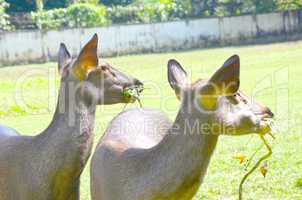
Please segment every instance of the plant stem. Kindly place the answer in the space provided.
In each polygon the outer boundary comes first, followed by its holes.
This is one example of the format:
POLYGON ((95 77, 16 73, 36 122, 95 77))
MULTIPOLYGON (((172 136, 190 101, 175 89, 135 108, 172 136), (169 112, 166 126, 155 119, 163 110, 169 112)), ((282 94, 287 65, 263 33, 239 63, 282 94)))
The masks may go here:
POLYGON ((263 161, 269 158, 272 154, 272 150, 270 146, 265 139, 263 135, 260 135, 260 137, 266 147, 268 151, 268 153, 261 157, 251 170, 245 174, 245 175, 242 179, 239 186, 239 200, 242 200, 242 196, 243 186, 244 182, 246 181, 250 174, 252 174, 260 165, 263 161))

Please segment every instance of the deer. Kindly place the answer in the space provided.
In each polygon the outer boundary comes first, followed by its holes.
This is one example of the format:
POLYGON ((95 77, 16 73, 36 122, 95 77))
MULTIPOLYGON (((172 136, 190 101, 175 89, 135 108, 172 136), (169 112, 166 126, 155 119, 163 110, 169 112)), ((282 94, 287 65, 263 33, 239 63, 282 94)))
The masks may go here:
POLYGON ((18 131, 14 129, 3 125, 0 125, 0 137, 9 136, 17 136, 20 134, 17 132, 18 131))
POLYGON ((94 134, 94 124, 96 109, 96 105, 108 105, 120 103, 127 103, 135 101, 132 97, 125 97, 122 95, 125 88, 143 84, 139 80, 121 72, 106 62, 99 62, 97 49, 98 45, 98 37, 96 33, 81 50, 78 56, 74 59, 69 53, 65 44, 61 43, 58 55, 58 68, 61 79, 59 90, 57 105, 52 120, 47 128, 39 134, 35 136, 22 136, 14 129, 1 125, 0 130, 0 200, 80 200, 79 190, 80 182, 80 176, 91 153, 94 134))
POLYGON ((233 55, 208 79, 201 79, 193 83, 189 81, 187 74, 178 61, 171 59, 168 63, 168 81, 181 103, 178 113, 174 122, 170 121, 166 114, 159 110, 147 108, 133 108, 120 113, 112 120, 98 144, 92 157, 91 166, 91 194, 93 200, 191 200, 194 196, 202 183, 220 135, 227 135, 236 136, 250 134, 266 134, 272 129, 269 121, 274 115, 267 106, 254 101, 239 90, 240 76, 240 60, 238 55, 233 55))

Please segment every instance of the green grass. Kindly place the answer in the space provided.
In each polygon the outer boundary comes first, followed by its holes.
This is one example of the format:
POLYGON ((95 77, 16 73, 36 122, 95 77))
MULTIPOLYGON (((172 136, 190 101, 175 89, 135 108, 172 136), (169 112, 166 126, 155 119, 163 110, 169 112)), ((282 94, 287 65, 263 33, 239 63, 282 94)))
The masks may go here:
MULTIPOLYGON (((249 95, 257 91, 257 100, 266 104, 275 112, 277 121, 280 128, 273 146, 273 155, 269 162, 269 172, 265 180, 260 173, 255 173, 248 181, 244 188, 244 199, 264 200, 269 199, 281 199, 294 200, 302 199, 302 138, 302 106, 301 102, 302 96, 302 41, 264 45, 246 46, 199 50, 173 53, 126 56, 108 59, 108 62, 125 72, 144 81, 149 89, 144 92, 143 106, 162 109, 173 119, 178 109, 179 104, 167 82, 166 65, 168 59, 175 58, 181 62, 185 68, 192 76, 192 80, 199 78, 208 77, 230 56, 235 53, 241 55, 241 89, 245 90, 249 95), (157 90, 151 82, 157 84, 157 90)), ((49 63, 41 65, 31 65, 0 68, 0 123, 13 127, 22 133, 28 135, 34 135, 42 131, 50 122, 56 101, 58 81, 59 77, 56 74, 56 63, 49 63), (17 80, 21 79, 24 73, 37 75, 26 79, 22 85, 17 80), (16 98, 24 98, 25 104, 16 103, 16 98), (23 93, 15 91, 21 88, 23 93)), ((240 180, 245 172, 243 168, 232 156, 237 152, 241 152, 248 156, 252 154, 261 143, 256 135, 233 137, 221 136, 206 177, 195 200, 204 199, 210 200, 225 199, 237 199, 237 191, 240 180)), ((100 106, 97 111, 95 144, 99 140, 108 122, 123 109, 123 105, 114 105, 112 106, 100 106)), ((83 200, 90 200, 89 167, 89 162, 82 176, 81 195, 83 200)))

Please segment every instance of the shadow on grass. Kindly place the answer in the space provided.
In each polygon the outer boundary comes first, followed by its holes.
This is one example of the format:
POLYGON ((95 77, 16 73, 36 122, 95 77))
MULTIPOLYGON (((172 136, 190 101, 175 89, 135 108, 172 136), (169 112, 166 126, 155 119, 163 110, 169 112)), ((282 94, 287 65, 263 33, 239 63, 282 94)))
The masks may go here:
POLYGON ((296 182, 296 187, 299 187, 297 188, 302 189, 302 177, 300 178, 298 178, 296 182))

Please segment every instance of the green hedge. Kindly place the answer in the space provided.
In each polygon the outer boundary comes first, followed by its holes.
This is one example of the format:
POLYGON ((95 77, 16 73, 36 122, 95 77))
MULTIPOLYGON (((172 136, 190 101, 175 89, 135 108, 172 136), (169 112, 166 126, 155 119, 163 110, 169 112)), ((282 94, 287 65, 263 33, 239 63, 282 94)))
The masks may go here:
POLYGON ((185 10, 180 6, 174 3, 172 4, 161 4, 157 3, 159 4, 154 4, 138 5, 122 6, 118 6, 112 7, 108 9, 110 20, 114 23, 143 23, 160 22, 178 19, 183 18, 186 16, 185 10))
POLYGON ((91 27, 107 25, 113 23, 142 23, 159 22, 180 19, 188 16, 188 12, 183 5, 177 3, 172 0, 166 0, 164 1, 158 1, 150 3, 145 3, 144 5, 138 4, 133 4, 126 6, 119 6, 107 7, 100 5, 81 3, 74 4, 66 8, 53 9, 40 12, 32 12, 32 18, 38 28, 43 29, 57 29, 65 27, 73 28, 76 27, 91 27))
POLYGON ((53 10, 38 12, 33 12, 32 14, 32 18, 36 25, 41 29, 56 29, 67 26, 68 24, 66 18, 67 20, 66 13, 66 9, 53 9, 53 10))
POLYGON ((271 12, 280 11, 297 10, 302 8, 302 0, 195 0, 191 2, 192 11, 191 15, 192 17, 213 16, 219 16, 223 17, 228 16, 236 16, 246 14, 254 14, 267 13, 271 12))
POLYGON ((277 5, 278 9, 283 11, 290 10, 297 10, 302 8, 302 1, 300 0, 279 0, 277 3, 277 5))
POLYGON ((104 6, 98 5, 98 6, 91 4, 86 4, 82 3, 80 4, 74 4, 67 8, 66 14, 67 14, 66 18, 68 22, 68 27, 90 27, 106 25, 110 24, 110 20, 107 17, 107 8, 104 6))
MULTIPOLYGON (((130 5, 119 5, 108 7, 98 3, 98 0, 79 0, 79 2, 91 2, 89 3, 81 3, 73 4, 69 7, 43 11, 41 12, 33 12, 32 17, 37 26, 42 29, 56 29, 66 27, 72 28, 77 27, 91 27, 107 25, 112 23, 117 24, 147 23, 168 21, 180 19, 196 17, 196 18, 214 16, 233 16, 245 14, 250 14, 270 12, 275 11, 296 10, 302 8, 302 1, 298 0, 215 0, 144 0, 134 0, 130 5)), ((119 1, 127 3, 132 2, 132 1, 126 1, 119 1)))
POLYGON ((32 12, 32 19, 40 29, 58 29, 66 27, 72 28, 81 27, 92 27, 106 25, 110 24, 110 21, 107 15, 107 9, 105 6, 81 3, 71 5, 67 8, 62 8, 39 12, 32 12))

